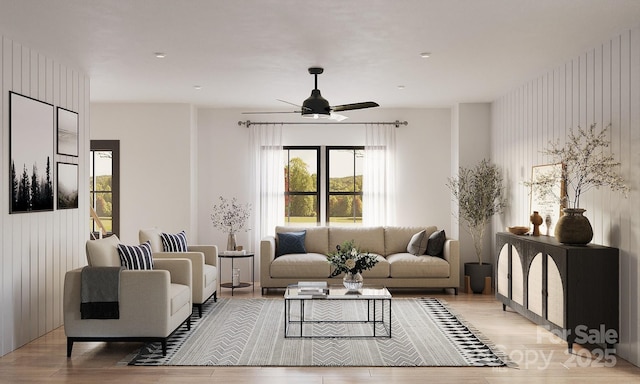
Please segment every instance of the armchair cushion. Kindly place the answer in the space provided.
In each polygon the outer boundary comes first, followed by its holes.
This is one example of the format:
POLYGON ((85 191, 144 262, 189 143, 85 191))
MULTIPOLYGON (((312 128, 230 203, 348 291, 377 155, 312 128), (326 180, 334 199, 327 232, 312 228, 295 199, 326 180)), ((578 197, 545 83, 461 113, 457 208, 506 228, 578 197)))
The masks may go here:
POLYGON ((153 262, 150 243, 148 241, 138 246, 132 246, 121 244, 117 244, 117 249, 120 256, 121 263, 125 268, 135 270, 153 270, 153 262))
POLYGON ((174 235, 175 234, 162 233, 160 234, 164 252, 187 252, 187 242, 186 235, 185 231, 182 231, 174 235))
POLYGON ((116 246, 121 242, 115 234, 106 238, 95 240, 90 240, 86 242, 86 253, 88 265, 91 266, 117 267, 121 266, 120 257, 116 246))

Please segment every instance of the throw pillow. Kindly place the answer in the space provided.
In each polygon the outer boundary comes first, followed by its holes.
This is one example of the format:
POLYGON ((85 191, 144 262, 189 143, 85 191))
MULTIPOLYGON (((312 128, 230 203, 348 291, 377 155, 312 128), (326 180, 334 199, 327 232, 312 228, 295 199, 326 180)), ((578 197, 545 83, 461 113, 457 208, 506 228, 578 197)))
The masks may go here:
POLYGON ((417 256, 424 254, 427 248, 427 243, 429 239, 426 236, 426 230, 423 230, 413 235, 407 247, 407 252, 417 256))
POLYGON ((446 240, 446 235, 444 230, 440 230, 435 232, 429 237, 427 245, 426 254, 432 256, 442 256, 445 242, 446 240))
POLYGON ((300 231, 298 232, 286 232, 277 234, 278 238, 278 245, 276 251, 276 257, 278 257, 286 254, 303 253, 307 253, 305 246, 306 231, 300 231))
POLYGON ((161 237, 163 246, 163 250, 166 252, 187 252, 187 243, 186 234, 184 230, 174 235, 173 234, 161 233, 161 237))
POLYGON ((117 247, 122 266, 128 269, 137 270, 149 270, 153 269, 153 262, 150 242, 148 241, 138 246, 131 246, 122 244, 118 244, 117 247))

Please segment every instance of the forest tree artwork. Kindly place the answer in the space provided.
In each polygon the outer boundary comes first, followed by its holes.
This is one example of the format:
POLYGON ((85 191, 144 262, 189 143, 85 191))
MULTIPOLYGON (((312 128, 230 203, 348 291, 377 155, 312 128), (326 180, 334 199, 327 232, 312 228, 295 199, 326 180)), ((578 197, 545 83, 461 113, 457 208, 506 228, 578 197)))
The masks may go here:
POLYGON ((10 92, 10 154, 11 196, 10 213, 17 213, 54 210, 53 172, 52 168, 54 129, 54 107, 50 104, 12 92, 10 92))

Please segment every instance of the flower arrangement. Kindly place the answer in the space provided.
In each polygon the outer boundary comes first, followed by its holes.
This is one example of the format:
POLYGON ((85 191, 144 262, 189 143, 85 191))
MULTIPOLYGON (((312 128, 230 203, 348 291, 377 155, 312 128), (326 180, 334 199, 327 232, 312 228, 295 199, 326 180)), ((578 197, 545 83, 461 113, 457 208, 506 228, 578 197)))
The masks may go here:
POLYGON ((612 125, 608 125, 597 134, 595 122, 587 129, 578 128, 576 133, 570 127, 565 146, 561 147, 559 141, 549 143, 549 147, 541 153, 551 157, 555 163, 561 163, 563 167, 562 174, 550 173, 542 174, 531 182, 525 182, 524 185, 529 187, 542 199, 550 197, 557 198, 563 207, 570 203, 571 208, 580 208, 580 196, 585 192, 593 188, 608 187, 613 191, 622 192, 626 198, 629 188, 616 170, 621 164, 614 159, 612 154, 604 150, 610 146, 610 142, 606 138, 606 132, 612 125), (563 196, 554 195, 553 188, 560 177, 564 183, 563 196))
POLYGON ((334 268, 330 276, 331 277, 337 276, 344 272, 353 274, 360 273, 371 268, 376 265, 378 261, 375 255, 368 253, 361 253, 355 245, 353 240, 349 241, 345 241, 342 245, 336 245, 336 251, 331 253, 327 256, 327 260, 334 268))
POLYGON ((460 167, 458 176, 449 178, 447 185, 458 204, 458 218, 462 220, 474 243, 476 255, 480 264, 482 264, 482 255, 484 234, 487 224, 493 215, 501 213, 506 205, 503 194, 503 179, 497 166, 490 163, 487 159, 483 160, 473 168, 460 167))
POLYGON ((234 196, 230 201, 221 196, 219 197, 220 203, 214 206, 211 218, 214 228, 218 229, 227 233, 233 234, 244 229, 246 232, 250 228, 245 228, 251 212, 251 208, 250 204, 239 204, 234 196))

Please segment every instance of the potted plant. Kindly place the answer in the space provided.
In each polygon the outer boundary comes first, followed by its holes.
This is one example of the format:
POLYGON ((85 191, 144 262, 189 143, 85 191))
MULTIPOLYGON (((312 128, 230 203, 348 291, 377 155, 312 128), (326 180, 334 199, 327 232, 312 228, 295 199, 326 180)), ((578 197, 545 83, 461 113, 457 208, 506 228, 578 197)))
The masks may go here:
POLYGON ((503 197, 503 179, 497 166, 490 163, 487 159, 483 160, 473 168, 460 167, 457 177, 448 178, 447 186, 450 190, 454 199, 458 204, 458 218, 472 237, 478 262, 465 263, 465 275, 470 276, 471 290, 476 293, 481 293, 484 289, 485 277, 492 277, 492 264, 483 263, 483 242, 486 227, 493 215, 501 213, 505 205, 503 197))
POLYGON ((580 207, 580 196, 592 188, 607 187, 614 191, 622 192, 626 197, 630 188, 625 184, 623 178, 615 171, 620 165, 606 149, 610 146, 606 133, 610 125, 598 132, 594 123, 587 129, 578 128, 576 133, 570 128, 565 145, 561 146, 559 140, 555 142, 550 142, 549 147, 542 152, 552 158, 553 162, 563 164, 561 174, 552 173, 539 175, 536 179, 524 184, 531 187, 532 191, 542 198, 556 197, 563 208, 564 215, 560 217, 554 231, 555 236, 559 242, 570 244, 588 244, 594 235, 589 219, 582 214, 587 210, 580 207), (553 196, 553 185, 557 184, 558 177, 564 185, 562 196, 553 196))
POLYGON ((237 246, 236 239, 236 233, 244 229, 245 231, 249 228, 245 228, 251 212, 251 207, 248 203, 243 205, 237 202, 235 197, 230 201, 221 196, 219 197, 220 203, 214 206, 211 216, 212 223, 215 228, 227 233, 228 235, 226 251, 235 251, 237 246))
POLYGON ((344 273, 343 284, 347 290, 352 291, 358 290, 362 288, 363 284, 362 272, 371 268, 377 264, 378 260, 375 255, 368 252, 364 253, 359 250, 355 245, 353 240, 349 241, 345 241, 342 245, 336 245, 336 251, 328 254, 327 259, 328 263, 333 267, 330 277, 334 277, 344 273))

